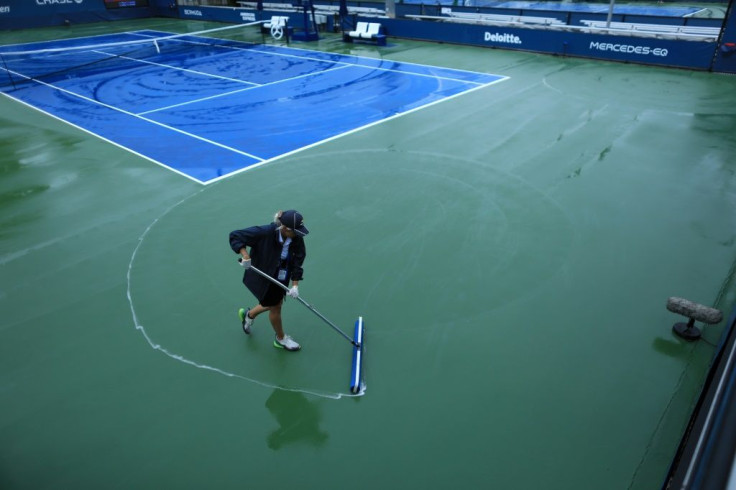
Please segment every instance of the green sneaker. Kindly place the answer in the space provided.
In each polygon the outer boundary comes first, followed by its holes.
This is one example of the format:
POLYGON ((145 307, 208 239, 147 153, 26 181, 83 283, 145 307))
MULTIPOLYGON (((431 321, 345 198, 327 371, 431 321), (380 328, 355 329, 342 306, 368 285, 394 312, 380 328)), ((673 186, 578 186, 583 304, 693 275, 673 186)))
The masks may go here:
POLYGON ((284 349, 288 351, 297 351, 301 349, 301 346, 297 343, 288 335, 284 335, 283 339, 276 338, 274 341, 274 347, 281 349, 284 349))
POLYGON ((254 320, 248 317, 249 309, 240 308, 238 312, 238 315, 241 321, 243 330, 245 334, 250 334, 250 328, 254 320))

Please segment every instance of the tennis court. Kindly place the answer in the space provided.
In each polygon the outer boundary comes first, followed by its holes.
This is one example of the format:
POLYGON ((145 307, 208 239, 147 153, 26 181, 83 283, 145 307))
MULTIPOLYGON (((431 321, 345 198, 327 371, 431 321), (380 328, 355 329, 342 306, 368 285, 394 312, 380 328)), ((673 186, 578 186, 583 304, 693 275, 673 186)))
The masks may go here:
MULTIPOLYGON (((723 325, 705 327, 703 341, 689 344, 670 333, 678 318, 664 308, 668 296, 680 296, 730 312, 735 301, 736 226, 736 80, 729 76, 396 39, 387 47, 346 44, 328 33, 317 43, 283 45, 271 42, 244 51, 245 63, 274 87, 299 76, 251 52, 295 56, 294 69, 318 78, 360 70, 346 79, 397 87, 390 104, 364 115, 363 91, 325 81, 321 98, 302 101, 300 89, 268 96, 295 100, 283 110, 291 117, 266 117, 262 102, 219 96, 253 80, 237 69, 220 82, 209 79, 187 95, 175 88, 133 101, 125 73, 53 81, 76 94, 65 103, 46 85, 44 100, 0 97, 0 205, 0 304, 4 313, 0 334, 3 488, 360 488, 649 489, 661 486, 705 376, 723 325), (301 294, 346 331, 360 314, 366 322, 365 394, 353 397, 348 391, 351 345, 294 301, 284 305, 285 328, 303 347, 298 354, 276 351, 268 321, 259 317, 249 338, 242 333, 236 309, 253 305, 226 239, 230 230, 268 222, 278 209, 300 209, 310 230, 301 294), (263 160, 238 157, 221 167, 197 145, 135 127, 144 116, 257 156, 263 160), (113 124, 79 116, 78 95, 106 104, 131 113, 113 124), (156 156, 110 132, 124 125, 163 149, 156 156), (249 111, 259 114, 256 123, 245 125, 249 111), (294 121, 309 127, 296 136, 294 121)), ((151 19, 0 34, 0 42, 13 45, 135 32, 192 32, 213 26, 202 22, 151 19)), ((6 95, 31 95, 36 89, 20 86, 6 95)))
MULTIPOLYGON (((11 46, 4 55, 7 76, 6 93, 23 102, 198 181, 206 183, 334 137, 502 80, 501 76, 326 53, 233 40, 144 30, 135 32, 11 46), (161 39, 155 43, 141 42, 146 39, 161 39)), ((236 33, 255 26, 224 28, 236 33)))

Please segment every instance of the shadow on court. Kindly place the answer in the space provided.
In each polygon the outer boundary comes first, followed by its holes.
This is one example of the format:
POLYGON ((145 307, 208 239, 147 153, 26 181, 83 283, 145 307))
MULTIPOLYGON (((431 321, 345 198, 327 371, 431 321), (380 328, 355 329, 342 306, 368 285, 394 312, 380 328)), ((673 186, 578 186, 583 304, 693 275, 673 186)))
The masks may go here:
POLYGON ((286 391, 276 388, 264 404, 280 427, 268 435, 267 442, 268 447, 273 450, 279 450, 285 446, 297 444, 305 444, 315 447, 322 447, 328 442, 329 434, 320 427, 322 417, 317 404, 308 400, 302 393, 286 391))

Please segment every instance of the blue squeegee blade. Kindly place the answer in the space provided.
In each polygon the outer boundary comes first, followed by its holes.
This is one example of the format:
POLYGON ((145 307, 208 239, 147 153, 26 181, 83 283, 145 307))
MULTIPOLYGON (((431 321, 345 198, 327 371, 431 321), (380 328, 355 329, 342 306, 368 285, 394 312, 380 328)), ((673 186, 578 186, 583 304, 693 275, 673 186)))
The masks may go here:
POLYGON ((357 393, 361 390, 362 382, 362 369, 363 347, 363 337, 364 329, 363 318, 359 317, 355 323, 354 340, 359 346, 353 346, 353 351, 350 388, 352 393, 357 393))

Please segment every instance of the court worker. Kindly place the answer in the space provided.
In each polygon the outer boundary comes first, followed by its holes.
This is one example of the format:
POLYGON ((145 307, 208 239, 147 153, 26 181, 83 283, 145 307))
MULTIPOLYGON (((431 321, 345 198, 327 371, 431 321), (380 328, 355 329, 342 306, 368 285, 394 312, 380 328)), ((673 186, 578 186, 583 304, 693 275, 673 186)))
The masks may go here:
POLYGON ((274 223, 232 231, 229 236, 230 245, 233 251, 241 256, 240 263, 244 270, 243 283, 259 302, 252 308, 240 308, 239 315, 244 333, 250 334, 254 320, 261 314, 267 311, 269 320, 275 333, 274 347, 291 351, 297 351, 302 347, 288 335, 284 334, 281 311, 284 299, 287 294, 294 299, 299 297, 298 285, 303 276, 302 266, 306 256, 304 238, 309 232, 304 224, 302 215, 296 210, 278 211, 274 217, 274 223), (250 269, 251 265, 275 279, 288 288, 287 292, 250 269), (289 280, 292 285, 289 289, 289 280))

